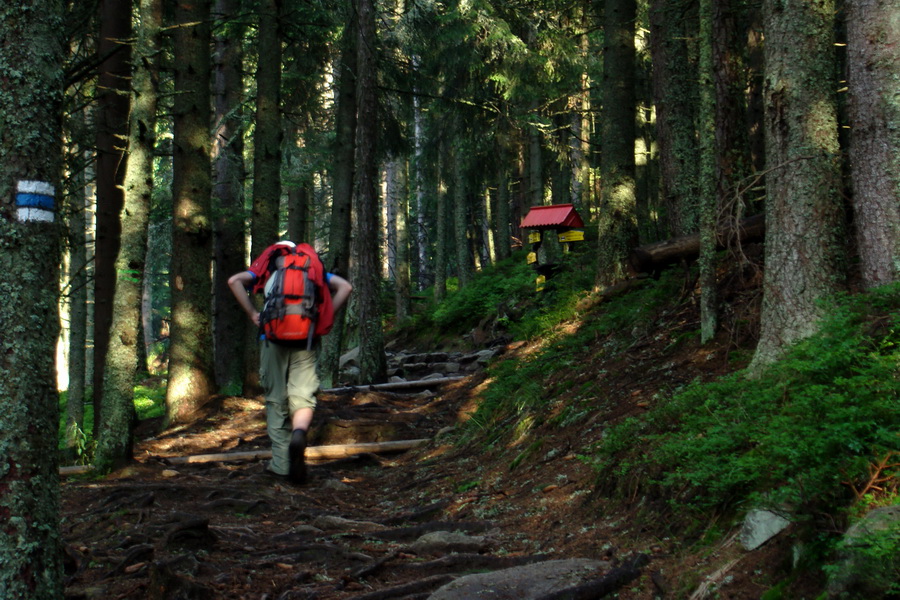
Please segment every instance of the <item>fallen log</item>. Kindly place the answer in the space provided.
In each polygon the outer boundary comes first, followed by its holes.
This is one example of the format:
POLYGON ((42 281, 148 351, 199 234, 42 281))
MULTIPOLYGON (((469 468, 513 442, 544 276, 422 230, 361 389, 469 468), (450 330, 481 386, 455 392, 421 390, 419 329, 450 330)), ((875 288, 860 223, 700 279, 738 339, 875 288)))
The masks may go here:
POLYGON ((452 377, 447 377, 431 379, 417 380, 378 384, 339 387, 321 390, 322 393, 339 394, 353 393, 375 391, 380 391, 427 388, 455 382, 465 379, 465 376, 456 376, 452 377))
MULTIPOLYGON (((406 440, 364 443, 355 443, 307 447, 305 455, 307 460, 323 460, 345 458, 365 454, 374 454, 404 451, 424 445, 431 440, 425 439, 406 440)), ((165 457, 165 461, 171 464, 186 464, 233 461, 247 461, 271 458, 271 451, 265 450, 254 451, 208 454, 187 456, 165 457)), ((59 474, 63 476, 88 473, 93 470, 93 465, 82 465, 80 466, 60 467, 59 474)))
MULTIPOLYGON (((629 255, 628 264, 634 273, 654 273, 669 265, 685 260, 693 259, 699 256, 700 246, 700 234, 692 234, 634 248, 629 255)), ((765 214, 758 214, 741 221, 736 228, 722 228, 717 233, 717 249, 722 249, 734 242, 735 238, 741 242, 753 241, 763 238, 765 230, 765 214)))

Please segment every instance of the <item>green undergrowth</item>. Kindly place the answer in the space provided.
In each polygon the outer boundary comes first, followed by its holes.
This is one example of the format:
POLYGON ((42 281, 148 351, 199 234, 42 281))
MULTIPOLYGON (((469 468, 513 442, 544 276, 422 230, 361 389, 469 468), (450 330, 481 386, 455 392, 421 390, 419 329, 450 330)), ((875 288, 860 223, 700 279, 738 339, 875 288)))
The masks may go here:
MULTIPOLYGON (((86 464, 91 462, 95 442, 93 434, 94 411, 92 402, 89 397, 84 406, 84 414, 83 421, 80 427, 75 427, 71 433, 71 437, 74 443, 72 448, 67 448, 67 440, 69 436, 66 430, 68 393, 62 390, 59 396, 59 414, 58 447, 63 454, 63 459, 80 464, 86 464)), ((165 416, 165 401, 166 389, 165 384, 163 380, 160 384, 153 386, 139 384, 134 387, 134 400, 135 412, 137 420, 142 420, 165 416)))
POLYGON ((704 523, 709 515, 758 506, 776 507, 819 530, 827 525, 816 522, 826 515, 829 527, 847 517, 850 510, 862 511, 873 505, 898 503, 898 457, 900 453, 900 286, 892 286, 865 294, 836 298, 818 334, 794 346, 786 356, 755 379, 740 371, 713 383, 696 383, 677 393, 640 418, 631 418, 610 428, 603 441, 585 458, 594 464, 606 491, 666 499, 679 515, 691 515, 704 523))
MULTIPOLYGON (((547 281, 543 291, 536 291, 536 272, 526 261, 526 253, 520 250, 511 257, 475 274, 469 283, 461 287, 457 279, 452 278, 447 281, 447 297, 439 305, 431 302, 418 306, 414 315, 394 328, 390 335, 400 338, 407 337, 419 339, 444 340, 460 339, 479 326, 485 328, 493 337, 513 339, 525 339, 540 335, 550 326, 572 316, 574 304, 590 290, 594 279, 593 262, 578 254, 562 255, 558 261, 559 271, 547 281)), ((433 297, 433 289, 426 289, 421 295, 426 298, 433 297)))
POLYGON ((597 404, 594 381, 599 374, 591 370, 605 358, 616 354, 630 343, 630 332, 637 326, 644 327, 655 320, 655 314, 671 303, 682 283, 679 277, 669 274, 657 281, 647 280, 628 294, 606 300, 586 314, 580 314, 578 308, 586 293, 571 293, 543 312, 535 312, 528 321, 521 323, 518 330, 529 332, 527 337, 543 341, 537 350, 525 357, 514 360, 500 361, 489 369, 491 383, 481 395, 479 407, 467 424, 467 439, 477 438, 490 445, 504 438, 521 436, 544 419, 552 405, 564 402, 557 424, 563 426, 575 422, 597 404), (580 375, 578 384, 557 375, 560 370, 580 375))

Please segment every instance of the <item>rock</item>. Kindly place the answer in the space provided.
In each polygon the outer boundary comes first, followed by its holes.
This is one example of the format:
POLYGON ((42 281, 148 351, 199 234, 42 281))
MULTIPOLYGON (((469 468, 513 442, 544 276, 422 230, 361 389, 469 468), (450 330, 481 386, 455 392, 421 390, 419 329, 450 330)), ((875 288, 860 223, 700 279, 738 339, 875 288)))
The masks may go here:
POLYGON ((348 491, 353 489, 351 486, 339 480, 335 479, 327 479, 320 485, 325 489, 336 491, 348 491))
POLYGON ((581 558, 575 559, 546 561, 492 572, 469 575, 461 577, 435 591, 427 600, 470 600, 474 598, 489 598, 493 600, 532 600, 561 589, 574 586, 594 578, 600 573, 610 568, 609 562, 581 558))
POLYGON ((750 551, 759 547, 782 531, 790 525, 789 520, 771 511, 760 509, 753 509, 747 513, 739 537, 739 541, 746 550, 750 551))
POLYGON ((312 521, 311 525, 324 531, 375 531, 384 529, 386 527, 377 523, 366 521, 357 521, 335 516, 326 516, 318 517, 312 521))
POLYGON ((493 545, 493 541, 483 536, 470 536, 459 532, 435 531, 423 535, 409 546, 408 550, 416 554, 433 555, 467 552, 476 553, 488 550, 493 545))
POLYGON ((343 369, 347 366, 358 366, 359 346, 347 352, 340 357, 339 362, 339 368, 343 369))
POLYGON ((841 543, 840 560, 830 573, 827 589, 828 598, 885 598, 896 584, 896 577, 900 567, 900 552, 896 552, 900 544, 900 505, 875 508, 847 530, 841 543))

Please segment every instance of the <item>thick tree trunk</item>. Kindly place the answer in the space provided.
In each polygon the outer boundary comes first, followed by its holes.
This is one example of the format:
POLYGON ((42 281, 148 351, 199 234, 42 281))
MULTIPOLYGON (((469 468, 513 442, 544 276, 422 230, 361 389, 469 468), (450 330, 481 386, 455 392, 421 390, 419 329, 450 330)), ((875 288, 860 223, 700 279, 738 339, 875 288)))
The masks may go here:
POLYGON ((850 95, 850 160, 852 173, 854 220, 861 275, 865 286, 873 287, 897 281, 900 276, 900 125, 900 104, 897 94, 900 77, 900 54, 896 45, 900 39, 900 5, 889 0, 848 0, 847 36, 848 40, 847 77, 850 95))
POLYGON ((0 593, 5 598, 31 600, 63 598, 63 569, 59 525, 58 432, 59 422, 54 359, 59 326, 59 275, 61 227, 57 213, 61 159, 64 41, 64 4, 51 0, 26 0, 0 5, 0 64, 4 65, 4 76, 0 78, 0 283, 4 301, 0 305, 0 450, 3 458, 0 473, 0 593))
POLYGON ((259 28, 257 42, 259 57, 256 76, 256 115, 254 140, 252 237, 251 256, 255 257, 279 238, 279 207, 281 192, 281 148, 283 137, 281 113, 281 70, 282 60, 280 19, 281 0, 262 0, 259 10, 259 28))
POLYGON ((227 285, 227 278, 245 267, 247 251, 245 238, 246 218, 243 202, 243 184, 245 173, 243 154, 242 68, 243 54, 240 41, 243 37, 245 28, 238 18, 241 0, 216 0, 214 11, 219 24, 215 41, 214 80, 215 111, 213 133, 213 153, 215 180, 213 189, 214 221, 214 332, 215 370, 217 389, 233 393, 241 393, 243 385, 245 347, 235 341, 247 338, 252 327, 227 285))
POLYGON ((358 7, 359 30, 358 47, 358 70, 356 102, 358 120, 356 141, 358 173, 356 192, 356 214, 358 282, 356 282, 360 345, 359 360, 361 381, 375 383, 385 380, 387 370, 380 305, 380 286, 378 251, 378 234, 379 230, 377 184, 377 151, 378 123, 376 77, 377 64, 375 59, 376 35, 374 0, 359 0, 358 7))
MULTIPOLYGON (((328 271, 349 278, 351 249, 352 206, 355 171, 354 162, 357 118, 356 111, 356 73, 358 37, 355 14, 350 13, 341 44, 341 54, 338 69, 339 75, 335 114, 335 139, 332 178, 333 197, 329 232, 329 249, 325 264, 328 271)), ((323 386, 328 387, 337 383, 340 355, 343 347, 348 309, 343 308, 336 313, 334 325, 330 334, 324 338, 319 362, 320 378, 323 386)))
POLYGON ((636 9, 635 0, 606 0, 604 22, 605 42, 603 88, 604 92, 604 114, 601 143, 603 150, 601 162, 601 176, 603 182, 599 231, 598 283, 609 286, 626 277, 625 261, 629 251, 636 241, 636 194, 634 144, 635 134, 635 50, 634 42, 636 9))
POLYGON ((120 242, 120 214, 123 206, 124 152, 124 141, 127 137, 129 103, 130 45, 125 43, 131 36, 131 2, 127 0, 100 0, 100 29, 97 52, 102 58, 97 85, 97 105, 96 224, 94 265, 93 396, 95 434, 99 432, 105 360, 110 334, 116 278, 115 264, 120 242))
POLYGON ((667 231, 671 235, 680 236, 695 232, 699 223, 698 197, 698 176, 699 150, 696 129, 698 99, 697 77, 688 75, 697 71, 689 56, 687 31, 696 31, 696 10, 693 4, 673 4, 664 0, 652 0, 650 9, 651 51, 653 62, 653 79, 660 166, 660 191, 667 231))
POLYGON ((767 177, 766 182, 766 253, 760 339, 750 369, 754 373, 778 359, 788 345, 815 332, 822 310, 819 301, 839 289, 842 275, 839 266, 842 226, 834 70, 834 0, 766 0, 764 7, 766 54, 765 92, 767 177))
POLYGON ((172 317, 167 395, 167 424, 186 422, 197 407, 215 391, 212 365, 211 290, 210 262, 212 251, 210 212, 211 186, 210 159, 210 125, 211 115, 209 91, 210 77, 210 0, 180 1, 176 5, 175 54, 175 85, 173 147, 173 232, 170 280, 172 317))
POLYGON ((136 60, 132 75, 132 107, 130 116, 124 204, 121 221, 122 241, 116 263, 117 278, 111 335, 107 355, 100 432, 94 464, 103 472, 126 463, 132 457, 133 425, 135 420, 134 401, 134 383, 141 355, 139 349, 143 342, 141 330, 141 314, 148 226, 153 187, 156 116, 158 93, 155 85, 162 15, 162 0, 141 0, 139 6, 141 18, 135 50, 136 60))

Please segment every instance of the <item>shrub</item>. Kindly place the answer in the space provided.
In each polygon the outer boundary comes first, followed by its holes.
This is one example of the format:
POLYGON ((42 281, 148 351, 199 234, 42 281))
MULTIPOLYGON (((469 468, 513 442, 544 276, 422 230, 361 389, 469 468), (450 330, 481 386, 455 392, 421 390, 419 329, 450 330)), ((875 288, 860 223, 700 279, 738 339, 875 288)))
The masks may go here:
MULTIPOLYGON (((790 506, 798 516, 811 517, 821 511, 829 512, 869 493, 872 465, 883 464, 882 458, 900 450, 900 311, 900 287, 893 286, 859 296, 837 298, 830 308, 830 317, 821 324, 820 333, 794 346, 786 357, 753 381, 740 372, 714 383, 690 385, 640 421, 633 419, 613 428, 595 456, 600 471, 641 479, 644 486, 654 484, 677 505, 701 510, 726 509, 747 501, 790 506)), ((896 489, 896 470, 879 473, 886 494, 896 489)))

